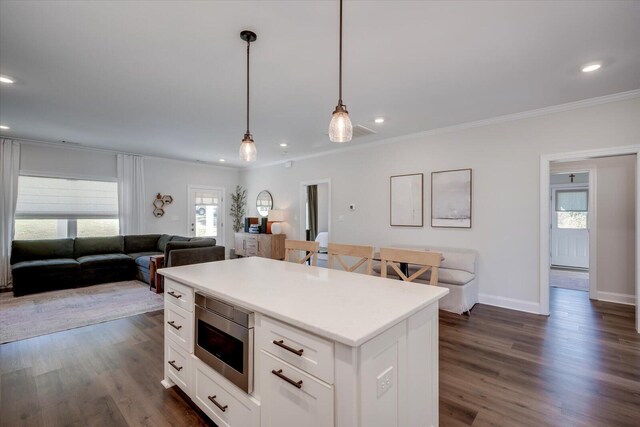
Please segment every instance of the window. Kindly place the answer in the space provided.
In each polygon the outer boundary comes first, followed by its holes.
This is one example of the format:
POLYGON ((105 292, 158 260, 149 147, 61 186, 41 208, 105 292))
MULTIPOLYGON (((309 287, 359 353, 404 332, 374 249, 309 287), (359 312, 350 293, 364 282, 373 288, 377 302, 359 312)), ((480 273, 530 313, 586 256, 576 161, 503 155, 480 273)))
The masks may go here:
POLYGON ((556 190, 556 209, 557 228, 562 229, 586 229, 588 221, 588 190, 556 190))
POLYGON ((91 237, 117 235, 119 231, 117 182, 113 182, 55 178, 27 176, 20 176, 18 183, 18 197, 16 210, 15 231, 15 239, 42 239, 72 237, 91 237))

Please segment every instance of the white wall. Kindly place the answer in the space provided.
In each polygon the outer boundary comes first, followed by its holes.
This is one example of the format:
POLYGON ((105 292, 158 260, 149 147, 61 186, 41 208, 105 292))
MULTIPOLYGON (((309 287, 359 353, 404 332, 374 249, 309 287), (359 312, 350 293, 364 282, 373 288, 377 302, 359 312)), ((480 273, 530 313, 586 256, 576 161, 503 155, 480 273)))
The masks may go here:
POLYGON ((605 147, 640 144, 640 98, 627 100, 479 127, 441 133, 411 135, 390 144, 371 144, 364 149, 339 151, 326 156, 294 161, 292 169, 279 165, 242 171, 241 177, 247 188, 250 201, 262 188, 271 191, 279 208, 288 209, 290 220, 283 231, 293 238, 299 238, 299 186, 301 181, 328 178, 332 179, 332 240, 336 242, 373 245, 414 244, 472 248, 479 251, 479 282, 483 302, 525 310, 539 312, 539 288, 539 164, 541 154, 568 152, 605 147), (473 229, 436 229, 430 227, 430 171, 473 167, 473 229), (425 172, 425 228, 389 227, 389 177, 393 175, 425 172), (357 209, 352 212, 347 208, 353 202, 357 209))
MULTIPOLYGON (((233 234, 228 201, 229 193, 234 191, 239 179, 239 173, 236 169, 164 159, 145 157, 144 163, 145 173, 145 188, 148 211, 145 215, 145 232, 186 235, 190 221, 187 217, 188 185, 194 185, 224 188, 225 218, 224 216, 225 238, 218 243, 228 249, 233 246, 233 234), (174 202, 165 209, 165 215, 160 218, 154 218, 152 202, 158 193, 173 195, 174 202)), ((42 174, 86 178, 117 178, 117 169, 116 154, 80 148, 34 143, 22 143, 21 148, 21 173, 29 172, 42 174)))
POLYGON ((239 181, 239 172, 235 169, 192 163, 154 158, 145 158, 144 164, 145 172, 145 191, 149 202, 146 226, 146 233, 161 233, 187 235, 192 220, 188 217, 188 185, 224 188, 224 228, 225 240, 218 239, 220 245, 224 245, 228 251, 234 245, 233 237, 232 220, 229 215, 230 203, 230 193, 234 191, 239 181), (152 203, 157 193, 173 196, 173 203, 166 208, 164 217, 157 218, 152 215, 153 208, 152 203))
POLYGON ((597 282, 598 299, 631 302, 635 300, 635 276, 636 270, 635 259, 635 202, 636 186, 635 182, 636 166, 636 155, 601 158, 578 162, 559 163, 551 166, 552 173, 557 167, 563 170, 588 166, 594 167, 596 172, 596 186, 597 240, 597 282))

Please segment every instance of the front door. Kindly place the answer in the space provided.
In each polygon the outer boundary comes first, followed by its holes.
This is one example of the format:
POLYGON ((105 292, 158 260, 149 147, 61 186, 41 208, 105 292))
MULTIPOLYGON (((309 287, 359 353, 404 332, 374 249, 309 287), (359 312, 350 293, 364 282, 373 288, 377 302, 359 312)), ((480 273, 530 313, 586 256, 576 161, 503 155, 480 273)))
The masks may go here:
POLYGON ((551 234, 552 248, 551 260, 552 265, 579 268, 589 268, 589 230, 588 201, 589 193, 588 188, 577 188, 558 188, 552 190, 552 230, 551 234))
POLYGON ((222 206, 223 198, 223 192, 221 189, 190 186, 189 189, 189 235, 193 237, 210 237, 215 238, 219 241, 223 241, 222 234, 222 226, 223 210, 222 206))

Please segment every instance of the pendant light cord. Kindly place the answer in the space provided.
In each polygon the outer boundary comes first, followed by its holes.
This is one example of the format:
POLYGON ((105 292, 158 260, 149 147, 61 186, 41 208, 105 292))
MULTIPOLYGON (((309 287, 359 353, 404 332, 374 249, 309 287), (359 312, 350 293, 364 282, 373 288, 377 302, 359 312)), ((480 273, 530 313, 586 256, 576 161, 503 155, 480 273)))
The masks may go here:
POLYGON ((342 106, 342 38, 343 24, 342 26, 343 16, 343 0, 340 0, 340 10, 339 17, 340 21, 339 30, 339 100, 338 104, 342 106))
POLYGON ((249 108, 249 104, 250 96, 249 98, 250 88, 250 81, 249 77, 250 69, 250 64, 249 60, 250 56, 250 41, 247 41, 247 74, 246 78, 247 84, 246 107, 247 127, 247 132, 245 133, 250 134, 249 125, 249 116, 250 112, 249 108))

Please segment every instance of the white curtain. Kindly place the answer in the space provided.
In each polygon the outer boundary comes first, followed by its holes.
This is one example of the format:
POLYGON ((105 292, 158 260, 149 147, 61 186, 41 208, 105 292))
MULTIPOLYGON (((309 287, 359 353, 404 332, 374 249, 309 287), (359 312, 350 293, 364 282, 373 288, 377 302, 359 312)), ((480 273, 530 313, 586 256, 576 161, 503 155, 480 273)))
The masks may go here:
POLYGON ((1 181, 0 185, 2 192, 0 199, 0 288, 11 287, 11 278, 10 257, 11 245, 14 235, 14 221, 17 197, 18 179, 19 173, 20 143, 7 139, 0 139, 0 173, 1 181))
MULTIPOLYGON (((147 203, 145 203, 144 176, 143 157, 139 156, 119 154, 117 160, 118 179, 119 211, 119 217, 120 231, 121 235, 140 234, 144 233, 144 226, 147 203)), ((150 207, 152 201, 148 201, 150 207)))

